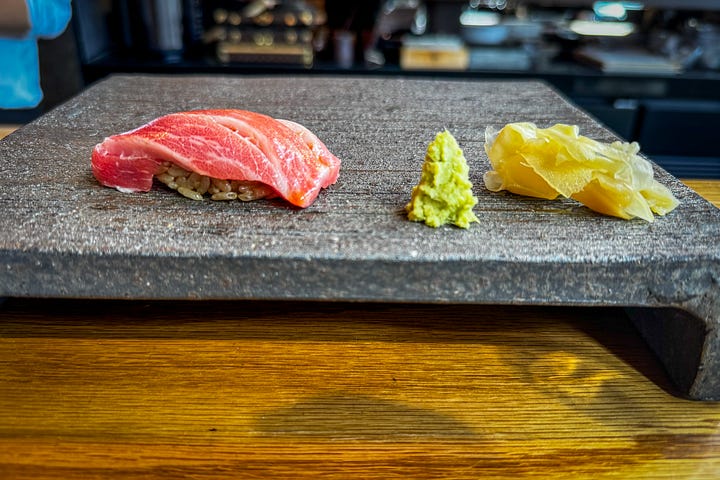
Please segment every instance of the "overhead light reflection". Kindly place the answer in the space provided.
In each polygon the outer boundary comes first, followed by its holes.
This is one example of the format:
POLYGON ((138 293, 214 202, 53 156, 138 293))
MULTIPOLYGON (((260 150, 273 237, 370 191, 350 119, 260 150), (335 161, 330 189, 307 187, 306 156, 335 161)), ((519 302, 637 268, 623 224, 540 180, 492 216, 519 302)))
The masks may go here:
POLYGON ((461 13, 460 20, 461 25, 474 27, 481 26, 492 26, 500 24, 500 17, 497 13, 484 11, 470 10, 466 10, 461 13))
POLYGON ((625 8, 621 3, 617 2, 595 2, 593 9, 596 16, 603 18, 609 18, 617 20, 625 20, 627 17, 627 12, 625 8))
POLYGON ((622 21, 627 19, 627 11, 638 11, 643 10, 643 4, 639 2, 625 1, 596 1, 593 5, 593 11, 596 16, 600 18, 617 20, 622 21))
POLYGON ((624 37, 632 34, 635 30, 635 24, 628 22, 602 22, 582 20, 575 20, 569 23, 570 30, 579 35, 588 36, 624 37))

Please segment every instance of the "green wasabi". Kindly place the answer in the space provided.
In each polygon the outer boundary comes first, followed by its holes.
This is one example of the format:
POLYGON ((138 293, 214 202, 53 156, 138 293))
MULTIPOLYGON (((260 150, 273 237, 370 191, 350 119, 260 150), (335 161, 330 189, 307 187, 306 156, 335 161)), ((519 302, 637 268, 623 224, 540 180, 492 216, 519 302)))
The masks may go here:
POLYGON ((472 184, 469 180, 467 163, 463 153, 456 140, 449 131, 445 130, 437 134, 436 138, 428 146, 419 184, 413 188, 410 202, 406 207, 409 220, 423 222, 430 227, 438 227, 448 222, 462 228, 468 228, 471 222, 479 222, 472 210, 478 200, 472 193, 472 184))

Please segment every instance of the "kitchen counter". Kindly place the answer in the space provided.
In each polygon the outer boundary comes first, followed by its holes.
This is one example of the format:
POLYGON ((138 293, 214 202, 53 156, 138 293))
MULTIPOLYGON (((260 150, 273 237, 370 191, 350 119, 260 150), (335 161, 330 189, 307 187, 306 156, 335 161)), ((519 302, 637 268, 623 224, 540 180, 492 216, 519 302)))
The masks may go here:
POLYGON ((18 128, 19 128, 19 125, 9 124, 0 124, 0 140, 14 131, 18 128))
POLYGON ((0 309, 0 472, 2 479, 31 478, 379 478, 578 478, 715 479, 720 468, 720 404, 682 399, 621 309, 280 302, 121 302, 8 299, 0 309))

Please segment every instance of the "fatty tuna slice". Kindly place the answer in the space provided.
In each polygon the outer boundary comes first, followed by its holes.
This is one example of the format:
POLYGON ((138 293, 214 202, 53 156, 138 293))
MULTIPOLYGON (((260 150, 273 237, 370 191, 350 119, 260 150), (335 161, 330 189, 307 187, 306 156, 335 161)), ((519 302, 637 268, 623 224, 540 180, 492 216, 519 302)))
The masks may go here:
POLYGON ((92 154, 92 169, 95 176, 103 185, 125 192, 141 192, 151 190, 154 176, 166 171, 168 162, 187 171, 215 179, 257 182, 266 185, 293 205, 304 207, 311 205, 321 190, 336 182, 339 172, 340 162, 312 132, 300 124, 249 111, 248 110, 200 110, 170 114, 156 119, 134 130, 109 137, 94 147, 92 154))

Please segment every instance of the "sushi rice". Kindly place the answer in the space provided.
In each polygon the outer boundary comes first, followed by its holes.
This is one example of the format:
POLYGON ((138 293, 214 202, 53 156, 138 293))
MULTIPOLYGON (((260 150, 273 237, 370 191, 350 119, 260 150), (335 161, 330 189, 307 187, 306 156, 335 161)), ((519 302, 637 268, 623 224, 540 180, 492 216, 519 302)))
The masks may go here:
POLYGON ((195 200, 203 200, 206 193, 211 200, 224 201, 239 199, 245 202, 277 195, 272 188, 260 182, 239 180, 230 180, 213 178, 188 171, 169 162, 164 162, 160 168, 160 172, 154 175, 157 180, 186 197, 195 200))

